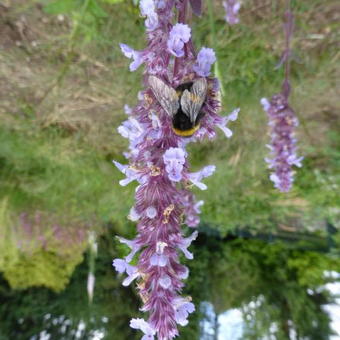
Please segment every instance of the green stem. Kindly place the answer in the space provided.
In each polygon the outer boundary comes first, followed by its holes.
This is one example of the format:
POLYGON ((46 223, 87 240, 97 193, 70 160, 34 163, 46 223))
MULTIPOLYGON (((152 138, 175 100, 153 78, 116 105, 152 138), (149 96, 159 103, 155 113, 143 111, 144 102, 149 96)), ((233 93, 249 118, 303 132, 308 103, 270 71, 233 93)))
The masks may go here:
MULTIPOLYGON (((213 6, 213 0, 208 0, 208 4, 209 23, 210 27, 212 44, 216 51, 216 32, 214 19, 213 6)), ((222 77, 219 68, 218 59, 217 59, 214 65, 214 71, 215 75, 218 79, 220 84, 220 90, 222 97, 226 94, 225 93, 224 87, 222 81, 222 77)))

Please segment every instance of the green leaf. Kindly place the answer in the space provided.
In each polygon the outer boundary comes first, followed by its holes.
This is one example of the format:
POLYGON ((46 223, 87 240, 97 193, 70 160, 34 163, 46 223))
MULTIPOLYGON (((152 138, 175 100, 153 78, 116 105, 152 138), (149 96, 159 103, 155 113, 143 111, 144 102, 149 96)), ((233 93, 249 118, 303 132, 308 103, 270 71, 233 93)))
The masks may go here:
POLYGON ((96 0, 91 0, 89 3, 89 10, 94 17, 100 18, 104 18, 108 16, 108 15, 102 7, 100 7, 100 6, 96 0))
POLYGON ((48 4, 44 6, 44 11, 49 14, 66 14, 71 12, 77 8, 77 1, 75 0, 55 0, 57 1, 53 1, 48 4))

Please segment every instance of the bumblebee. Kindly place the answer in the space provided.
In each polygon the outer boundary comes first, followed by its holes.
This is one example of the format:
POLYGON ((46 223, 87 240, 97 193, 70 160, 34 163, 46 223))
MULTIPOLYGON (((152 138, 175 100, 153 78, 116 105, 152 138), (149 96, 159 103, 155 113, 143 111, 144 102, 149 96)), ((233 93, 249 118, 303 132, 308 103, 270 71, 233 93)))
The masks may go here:
POLYGON ((206 99, 207 91, 207 82, 205 78, 201 78, 193 82, 184 83, 180 85, 175 89, 167 85, 159 78, 151 75, 148 79, 153 93, 161 106, 172 119, 172 129, 175 134, 182 137, 191 137, 200 127, 200 121, 204 115, 201 109, 206 99))

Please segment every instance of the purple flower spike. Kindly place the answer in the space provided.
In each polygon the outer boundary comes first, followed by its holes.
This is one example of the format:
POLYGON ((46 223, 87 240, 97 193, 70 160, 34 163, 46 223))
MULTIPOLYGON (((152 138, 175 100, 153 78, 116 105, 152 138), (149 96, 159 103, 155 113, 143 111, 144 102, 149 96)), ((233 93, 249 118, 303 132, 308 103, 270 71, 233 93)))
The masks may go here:
POLYGON ((189 26, 184 24, 179 23, 174 26, 171 30, 169 35, 169 39, 167 43, 168 49, 170 53, 177 57, 181 57, 184 56, 184 44, 188 42, 191 36, 191 30, 189 26))
POLYGON ((208 48, 202 47, 198 54, 196 62, 193 66, 194 71, 200 76, 202 77, 206 77, 210 75, 210 72, 211 66, 216 60, 216 58, 214 50, 210 48, 208 48))
POLYGON ((274 186, 282 192, 288 192, 291 188, 293 183, 294 177, 293 165, 300 167, 302 166, 301 162, 304 157, 298 157, 296 153, 296 140, 294 137, 294 131, 298 124, 298 120, 293 110, 289 105, 288 98, 290 94, 291 88, 289 77, 290 73, 290 53, 291 55, 290 42, 292 37, 294 24, 294 17, 290 7, 290 2, 287 2, 287 9, 285 13, 284 31, 285 39, 285 46, 279 66, 284 65, 285 69, 285 74, 280 93, 273 96, 269 102, 266 98, 261 98, 261 103, 268 116, 268 124, 270 128, 271 142, 269 146, 271 158, 264 158, 268 164, 268 168, 273 171, 270 175, 270 179, 274 184, 274 186))
POLYGON ((294 128, 299 124, 293 110, 289 106, 287 100, 284 95, 278 94, 273 96, 270 102, 265 98, 261 98, 261 103, 268 116, 271 136, 271 143, 269 147, 272 158, 267 158, 265 159, 268 164, 268 167, 274 171, 270 174, 270 179, 274 184, 275 188, 276 188, 283 192, 288 192, 292 186, 294 173, 292 169, 293 165, 300 167, 302 166, 301 162, 304 157, 297 157, 296 150, 296 141, 294 137, 294 128))
POLYGON ((182 178, 182 174, 183 166, 185 162, 185 153, 183 149, 179 148, 170 148, 164 153, 163 158, 165 165, 165 169, 168 174, 169 179, 175 182, 179 182, 182 178))
POLYGON ((233 25, 239 23, 238 13, 241 6, 240 2, 236 0, 228 0, 223 2, 223 5, 225 9, 226 13, 225 19, 228 24, 233 25))
MULTIPOLYGON (((122 51, 128 58, 133 59, 129 69, 134 70, 141 64, 145 64, 144 79, 145 88, 138 93, 138 104, 133 108, 125 107, 128 118, 117 130, 129 143, 129 150, 123 154, 130 161, 127 166, 114 161, 115 166, 126 176, 119 183, 124 186, 134 181, 137 185, 135 192, 135 203, 127 217, 137 223, 137 236, 134 240, 118 239, 132 250, 124 259, 114 259, 113 264, 118 273, 127 275, 122 284, 127 286, 136 280, 137 289, 143 303, 140 310, 149 314, 147 321, 140 319, 131 319, 130 326, 143 332, 142 340, 171 340, 179 335, 178 325, 184 326, 188 324, 188 317, 195 309, 190 297, 182 297, 180 293, 189 274, 188 268, 179 262, 181 252, 189 260, 195 256, 188 250, 191 243, 198 235, 196 230, 187 238, 181 227, 183 219, 189 227, 194 228, 199 225, 200 207, 204 201, 197 201, 187 185, 191 183, 204 191, 207 187, 202 181, 216 170, 214 165, 205 166, 198 172, 190 173, 186 145, 205 138, 212 139, 216 134, 216 127, 226 129, 227 122, 236 120, 238 111, 226 117, 221 117, 218 113, 221 107, 218 81, 210 75, 211 66, 216 59, 213 49, 203 47, 197 57, 191 39, 191 29, 186 23, 188 1, 162 0, 141 0, 140 5, 141 13, 146 19, 145 23, 148 43, 144 50, 136 51, 126 45, 121 44, 122 51), (175 135, 173 127, 173 119, 170 114, 175 98, 174 93, 177 86, 189 82, 194 83, 204 76, 208 88, 204 102, 200 107, 202 114, 198 130, 186 138, 175 135), (149 81, 151 74, 159 79, 158 85, 167 84, 160 92, 165 95, 156 95, 149 81), (179 17, 179 23, 173 25, 174 17, 179 17), (130 265, 132 259, 137 262, 135 266, 130 265)), ((201 11, 202 0, 191 0, 190 3, 198 15, 201 11)), ((290 163, 298 163, 296 159, 290 157, 290 163)))

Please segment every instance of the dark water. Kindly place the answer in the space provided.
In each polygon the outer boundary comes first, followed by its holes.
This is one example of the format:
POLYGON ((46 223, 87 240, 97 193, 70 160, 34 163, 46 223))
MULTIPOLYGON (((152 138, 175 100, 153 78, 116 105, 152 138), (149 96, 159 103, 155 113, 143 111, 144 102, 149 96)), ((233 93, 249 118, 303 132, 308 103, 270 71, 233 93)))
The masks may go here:
MULTIPOLYGON (((192 248, 196 258, 188 264, 190 268, 190 276, 183 294, 192 296, 197 311, 191 315, 189 326, 180 329, 180 339, 225 340, 247 339, 251 340, 262 339, 315 340, 340 339, 332 335, 335 324, 330 318, 329 309, 333 308, 332 317, 336 318, 335 306, 329 307, 336 300, 331 291, 339 290, 336 258, 331 254, 292 247, 283 242, 268 243, 262 240, 232 238, 222 239, 202 234, 192 248)), ((99 240, 99 250, 94 262, 95 274, 96 279, 93 302, 90 304, 86 287, 89 270, 89 253, 85 254, 84 260, 75 270, 65 290, 57 292, 41 287, 18 290, 11 289, 3 276, 0 277, 0 340, 48 339, 52 340, 97 339, 141 339, 141 333, 131 330, 128 325, 131 317, 144 317, 138 310, 141 304, 133 287, 121 287, 121 281, 111 267, 112 258, 117 256, 117 251, 111 243, 113 236, 109 233, 99 240)))

